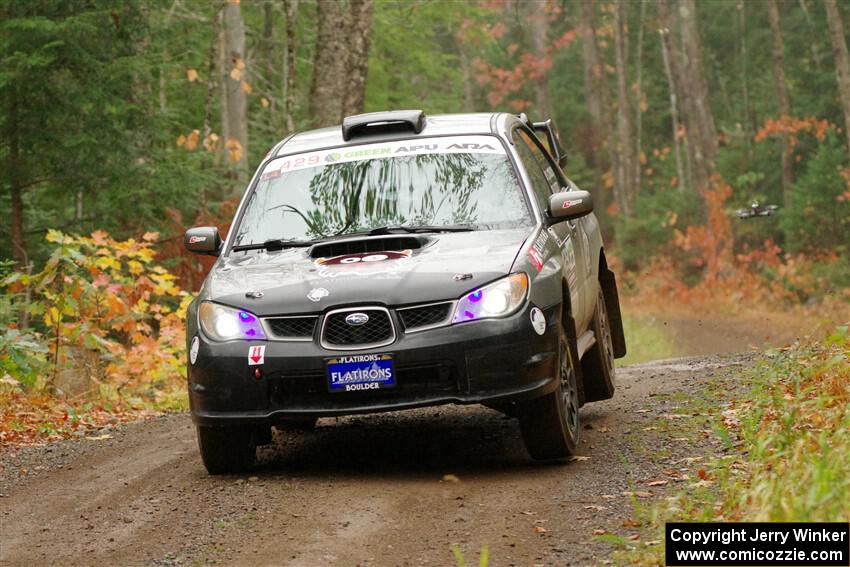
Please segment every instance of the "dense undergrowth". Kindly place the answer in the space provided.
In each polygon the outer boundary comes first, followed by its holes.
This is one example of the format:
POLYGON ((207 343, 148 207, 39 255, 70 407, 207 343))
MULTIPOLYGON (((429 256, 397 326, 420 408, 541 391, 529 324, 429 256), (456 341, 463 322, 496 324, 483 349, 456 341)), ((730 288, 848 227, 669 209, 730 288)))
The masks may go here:
POLYGON ((176 277, 156 261, 154 245, 158 235, 150 232, 138 240, 115 241, 101 231, 84 238, 50 231, 46 237, 54 248, 42 270, 36 273, 11 272, 2 279, 0 351, 0 444, 54 439, 113 421, 145 416, 159 411, 184 409, 185 343, 183 320, 192 295, 181 288, 176 277))

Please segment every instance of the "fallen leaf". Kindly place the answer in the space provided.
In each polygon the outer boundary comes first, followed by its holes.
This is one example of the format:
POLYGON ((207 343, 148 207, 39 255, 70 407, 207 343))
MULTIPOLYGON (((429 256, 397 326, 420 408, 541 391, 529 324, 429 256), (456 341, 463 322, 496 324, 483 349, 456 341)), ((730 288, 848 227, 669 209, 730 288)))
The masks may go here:
POLYGON ((638 527, 642 525, 639 521, 632 519, 627 519, 622 523, 623 527, 638 527))
POLYGON ((615 499, 616 497, 614 495, 604 494, 601 497, 604 499, 615 499))
POLYGON ((89 440, 96 441, 110 439, 112 438, 112 435, 108 434, 102 434, 102 435, 87 437, 85 438, 89 440))
POLYGON ((453 474, 446 474, 442 476, 442 481, 445 482, 457 483, 460 482, 460 478, 453 474))
POLYGON ((609 428, 605 427, 598 428, 600 432, 605 433, 610 431, 609 428))
POLYGON ((640 539, 640 535, 638 534, 635 534, 628 536, 628 539, 632 541, 637 541, 640 539))
POLYGON ((588 510, 601 511, 606 509, 608 508, 604 506, 594 505, 587 505, 583 507, 583 509, 588 510))
POLYGON ((602 529, 594 529, 593 531, 593 535, 603 535, 607 533, 606 530, 602 529))
POLYGON ((547 529, 541 526, 534 526, 533 530, 535 533, 542 534, 546 533, 549 531, 547 529))
POLYGON ((649 409, 638 409, 640 410, 635 410, 635 413, 642 414, 651 412, 651 410, 649 409))
POLYGON ((629 497, 648 498, 653 496, 653 493, 649 491, 625 491, 621 493, 623 497, 624 496, 629 497))
POLYGON ((647 483, 647 486, 653 487, 654 486, 664 486, 666 485, 670 482, 666 480, 655 480, 647 483))
POLYGON ((570 458, 570 462, 577 461, 586 461, 590 459, 590 457, 588 456, 581 456, 575 455, 570 458))

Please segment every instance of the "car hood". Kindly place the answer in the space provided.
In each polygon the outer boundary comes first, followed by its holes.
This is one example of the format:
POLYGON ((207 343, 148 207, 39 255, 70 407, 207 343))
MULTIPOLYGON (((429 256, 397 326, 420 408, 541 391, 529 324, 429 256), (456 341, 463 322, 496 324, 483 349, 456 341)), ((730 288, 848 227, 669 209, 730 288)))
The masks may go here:
MULTIPOLYGON (((374 252, 322 258, 311 258, 310 249, 299 248, 270 252, 233 253, 217 262, 204 284, 200 297, 247 310, 261 316, 294 313, 312 313, 343 305, 373 303, 391 306, 454 299, 471 289, 509 273, 520 248, 531 232, 529 228, 520 229, 446 233, 423 236, 423 247, 399 252, 374 252), (383 261, 380 256, 391 256, 383 261)), ((369 239, 362 238, 346 241, 352 243, 369 239)))

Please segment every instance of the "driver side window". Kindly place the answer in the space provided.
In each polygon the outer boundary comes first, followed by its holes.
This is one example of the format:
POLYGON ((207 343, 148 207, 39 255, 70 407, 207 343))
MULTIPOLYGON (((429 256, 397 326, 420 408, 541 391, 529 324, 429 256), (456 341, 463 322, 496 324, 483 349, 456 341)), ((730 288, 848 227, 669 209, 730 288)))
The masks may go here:
MULTIPOLYGON (((530 180, 531 188, 540 209, 544 213, 548 211, 549 197, 558 190, 558 184, 557 177, 548 164, 545 166, 551 171, 547 171, 541 166, 541 162, 537 155, 541 151, 526 132, 518 127, 513 134, 513 140, 520 160, 530 180)), ((541 155, 542 161, 546 163, 545 158, 541 155)))

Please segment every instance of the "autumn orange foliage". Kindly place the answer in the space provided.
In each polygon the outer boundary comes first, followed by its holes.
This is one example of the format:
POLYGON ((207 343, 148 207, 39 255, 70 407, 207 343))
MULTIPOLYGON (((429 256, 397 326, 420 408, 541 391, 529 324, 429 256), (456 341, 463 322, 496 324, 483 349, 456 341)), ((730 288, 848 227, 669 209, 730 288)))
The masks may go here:
POLYGON ((725 204, 732 194, 732 188, 718 175, 713 175, 709 189, 702 193, 707 211, 705 224, 674 230, 674 237, 663 252, 639 273, 626 274, 628 300, 631 304, 667 308, 673 304, 701 309, 716 309, 720 306, 733 310, 746 306, 774 311, 796 309, 805 298, 818 297, 820 302, 830 304, 829 311, 846 314, 850 296, 850 289, 833 290, 828 281, 813 274, 815 264, 828 265, 843 261, 837 251, 827 251, 793 254, 785 252, 769 238, 758 248, 749 248, 736 252, 733 227, 725 204), (697 273, 696 281, 686 282, 683 273, 697 273))
POLYGON ((782 134, 788 134, 790 144, 792 148, 799 142, 799 133, 804 133, 812 135, 819 141, 823 141, 828 131, 835 127, 824 119, 818 119, 813 116, 801 118, 788 116, 783 116, 778 119, 768 118, 753 138, 755 142, 761 142, 770 137, 782 134))

